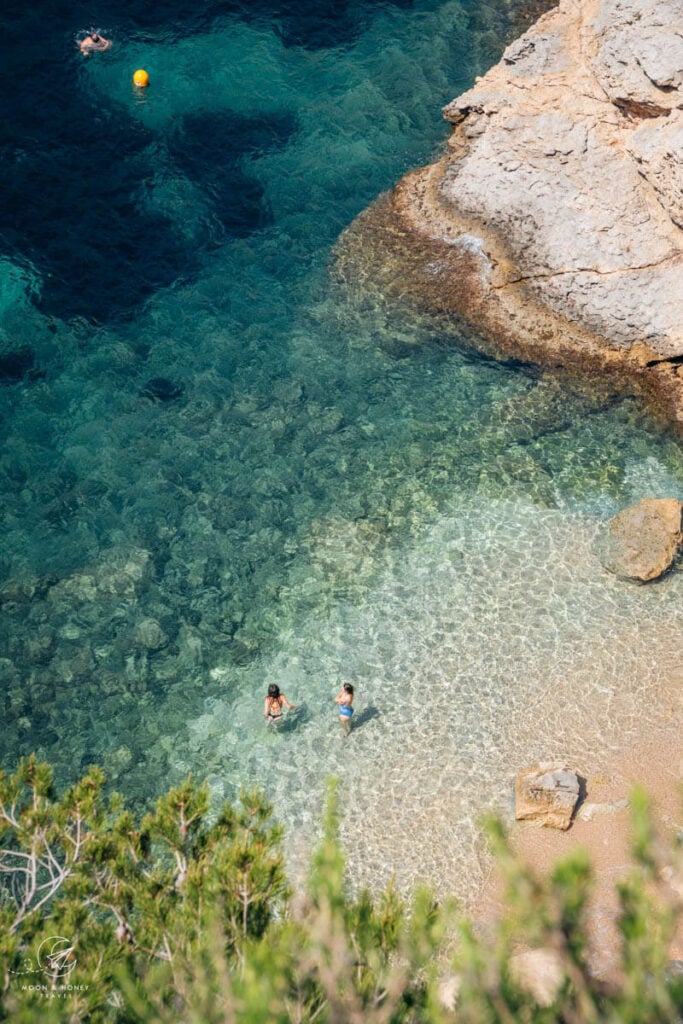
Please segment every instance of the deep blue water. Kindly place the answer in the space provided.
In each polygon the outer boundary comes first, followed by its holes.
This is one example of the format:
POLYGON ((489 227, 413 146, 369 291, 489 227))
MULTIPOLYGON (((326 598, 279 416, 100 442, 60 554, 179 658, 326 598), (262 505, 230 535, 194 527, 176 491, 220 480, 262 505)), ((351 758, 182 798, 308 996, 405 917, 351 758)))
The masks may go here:
MULTIPOLYGON (((657 432, 631 400, 600 406, 529 369, 483 360, 416 315, 341 294, 328 277, 332 246, 354 216, 409 169, 430 159, 447 137, 439 109, 499 56, 509 24, 508 3, 465 0, 364 3, 169 3, 4 5, 0 17, 0 379, 2 523, 0 654, 3 709, 0 760, 7 767, 33 748, 54 762, 61 781, 100 760, 116 785, 143 801, 190 768, 211 778, 216 795, 231 795, 243 780, 276 788, 283 769, 279 748, 262 738, 259 701, 273 672, 305 706, 289 744, 288 763, 317 786, 328 769, 316 763, 329 695, 349 673, 368 691, 371 665, 392 664, 396 686, 414 686, 418 706, 420 670, 399 679, 411 659, 391 630, 418 618, 412 585, 422 560, 453 576, 451 636, 489 571, 479 561, 493 535, 508 538, 511 553, 486 556, 534 566, 521 523, 556 516, 558 536, 579 516, 587 532, 623 504, 649 493, 683 495, 683 461, 678 443, 657 432), (442 561, 427 538, 465 506, 463 533, 442 561), (75 45, 80 32, 94 27, 113 40, 112 50, 84 59, 75 45), (149 90, 133 90, 131 73, 142 66, 151 74, 149 90), (379 638, 374 655, 362 650, 364 635, 379 638)), ((529 634, 529 664, 542 664, 550 630, 533 631, 541 613, 574 630, 582 603, 538 582, 543 610, 506 612, 507 578, 485 598, 501 615, 491 628, 497 636, 529 634)), ((569 554, 551 546, 536 556, 541 581, 569 554)), ((390 741, 367 717, 367 757, 390 741)), ((616 617, 631 614, 630 598, 611 591, 605 601, 616 617)), ((422 743, 439 750, 436 724, 422 717, 422 743)), ((444 645, 444 625, 429 617, 421 633, 444 645)), ((471 744, 483 726, 467 717, 471 744)))
MULTIPOLYGON (((0 246, 19 266, 27 262, 41 274, 42 286, 38 306, 46 316, 66 317, 81 316, 100 323, 131 315, 157 290, 197 275, 203 253, 233 238, 244 238, 273 222, 273 215, 259 180, 249 173, 248 162, 284 145, 297 127, 296 110, 265 112, 201 109, 175 116, 160 131, 141 125, 134 108, 83 88, 82 59, 72 42, 79 32, 92 26, 92 5, 45 3, 5 10, 3 21, 0 151, 4 165, 0 246), (205 235, 183 240, 170 218, 139 207, 135 194, 153 172, 161 143, 169 162, 194 183, 212 207, 205 235)), ((300 48, 309 53, 353 44, 382 4, 256 3, 145 4, 99 5, 96 19, 119 48, 173 47, 174 43, 229 30, 239 22, 274 35, 287 48, 300 48)), ((384 6, 410 9, 408 2, 384 6)))

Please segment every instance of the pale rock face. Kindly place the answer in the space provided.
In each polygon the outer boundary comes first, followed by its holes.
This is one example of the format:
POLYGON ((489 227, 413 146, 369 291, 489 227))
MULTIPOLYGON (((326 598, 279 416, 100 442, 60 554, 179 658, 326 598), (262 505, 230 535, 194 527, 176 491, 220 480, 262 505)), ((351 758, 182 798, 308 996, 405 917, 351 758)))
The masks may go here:
POLYGON ((626 141, 627 148, 636 164, 638 171, 652 187, 660 203, 669 214, 674 224, 683 230, 683 118, 679 111, 677 115, 664 118, 648 119, 640 124, 630 135, 626 141))
POLYGON ((680 7, 667 3, 645 4, 640 0, 601 0, 592 27, 598 45, 596 57, 591 63, 596 76, 612 101, 625 97, 641 102, 652 102, 672 109, 676 102, 662 103, 662 89, 670 95, 683 86, 683 17, 680 7))
POLYGON ((469 323, 487 350, 591 373, 600 366, 616 379, 626 379, 662 414, 683 425, 683 375, 678 364, 683 358, 683 7, 680 0, 564 0, 508 48, 498 64, 443 110, 454 126, 447 154, 436 163, 407 175, 394 190, 361 215, 339 240, 338 274, 349 283, 374 281, 385 294, 469 323))
POLYGON ((502 239, 515 265, 510 274, 492 282, 497 287, 523 279, 548 306, 604 336, 612 345, 627 347, 643 340, 665 358, 683 354, 683 244, 681 207, 683 192, 683 25, 676 31, 673 2, 602 0, 601 4, 566 0, 505 51, 502 61, 473 89, 452 102, 443 113, 460 127, 469 144, 445 169, 438 195, 445 208, 476 219, 502 239))

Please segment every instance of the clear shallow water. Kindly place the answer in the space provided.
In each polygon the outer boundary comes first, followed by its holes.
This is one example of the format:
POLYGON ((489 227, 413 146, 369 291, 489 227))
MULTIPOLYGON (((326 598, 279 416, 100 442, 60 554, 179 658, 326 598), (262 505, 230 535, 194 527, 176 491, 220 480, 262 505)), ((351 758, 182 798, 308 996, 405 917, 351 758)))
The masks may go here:
POLYGON ((335 7, 334 18, 319 7, 170 8, 98 15, 99 26, 116 40, 111 52, 83 61, 73 40, 90 12, 45 11, 46 52, 21 46, 29 22, 7 21, 8 73, 21 69, 34 88, 5 91, 3 154, 9 169, 0 237, 0 354, 21 353, 2 389, 2 672, 5 727, 0 738, 3 765, 36 748, 66 781, 94 760, 103 762, 115 785, 142 802, 189 770, 208 777, 217 796, 232 796, 243 781, 264 784, 289 830, 295 865, 317 823, 324 780, 335 771, 344 778, 345 834, 357 878, 375 885, 395 873, 402 886, 422 877, 465 893, 482 869, 475 822, 483 807, 500 802, 514 768, 537 756, 568 757, 588 769, 661 713, 658 694, 677 663, 682 577, 678 572, 653 589, 633 588, 606 577, 592 551, 600 525, 618 508, 647 494, 683 496, 683 458, 679 444, 656 434, 629 401, 605 408, 536 375, 452 350, 433 324, 341 295, 327 281, 330 247, 354 215, 407 169, 426 161, 445 136, 438 110, 496 56, 505 22, 501 8, 434 3, 335 7), (261 697, 272 680, 303 708, 279 735, 264 735, 261 697), (357 730, 341 744, 330 697, 348 676, 358 685, 357 730), (147 67, 153 84, 142 96, 129 87, 133 68, 147 67), (164 401, 148 398, 149 380, 170 380, 164 401))

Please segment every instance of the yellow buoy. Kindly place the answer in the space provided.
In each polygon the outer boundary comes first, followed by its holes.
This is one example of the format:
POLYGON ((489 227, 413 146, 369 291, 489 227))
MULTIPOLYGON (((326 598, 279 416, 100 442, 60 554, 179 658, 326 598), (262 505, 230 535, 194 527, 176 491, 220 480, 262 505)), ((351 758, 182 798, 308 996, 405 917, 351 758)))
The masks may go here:
POLYGON ((143 69, 139 69, 134 72, 133 79, 133 83, 135 86, 143 88, 148 86, 150 81, 148 72, 143 69))

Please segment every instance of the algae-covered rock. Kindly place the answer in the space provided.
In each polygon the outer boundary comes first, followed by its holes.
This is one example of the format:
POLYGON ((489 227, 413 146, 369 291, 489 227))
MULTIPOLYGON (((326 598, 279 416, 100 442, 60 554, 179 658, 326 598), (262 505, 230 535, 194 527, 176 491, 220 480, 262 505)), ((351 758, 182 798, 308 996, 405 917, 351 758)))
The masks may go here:
POLYGON ((140 648, 151 651, 156 651, 161 649, 169 643, 168 637, 158 622, 152 618, 146 618, 139 623, 135 628, 134 633, 134 641, 140 648))

